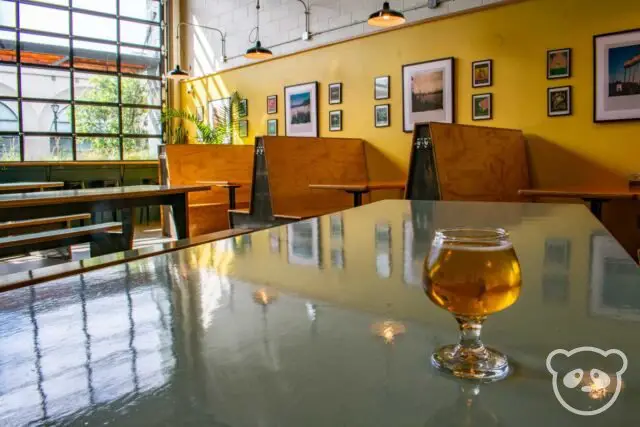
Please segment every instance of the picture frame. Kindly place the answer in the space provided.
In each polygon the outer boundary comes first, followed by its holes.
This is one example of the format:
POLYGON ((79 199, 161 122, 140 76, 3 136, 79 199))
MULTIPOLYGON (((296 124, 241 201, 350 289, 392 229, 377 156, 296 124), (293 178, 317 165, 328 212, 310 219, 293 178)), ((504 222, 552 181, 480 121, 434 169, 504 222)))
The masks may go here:
POLYGON ((571 72, 572 48, 562 48, 564 49, 547 50, 547 79, 550 80, 567 78, 571 77, 571 72))
POLYGON ((472 95, 472 121, 492 120, 492 93, 487 93, 483 94, 476 94, 472 95))
POLYGON ((329 100, 329 104, 332 105, 341 104, 342 102, 342 83, 332 83, 328 85, 329 100))
POLYGON ((268 120, 267 121, 267 136, 277 136, 278 134, 278 120, 276 119, 270 119, 268 120))
POLYGON ((278 110, 277 109, 277 95, 269 95, 271 96, 267 96, 267 114, 276 114, 278 110))
POLYGON ((637 76, 639 66, 637 62, 633 62, 635 57, 640 56, 640 28, 617 32, 593 36, 594 80, 593 122, 600 123, 640 120, 640 83, 633 79, 633 75, 637 76), (634 75, 629 71, 635 71, 634 75))
POLYGON ((389 127, 390 125, 390 104, 383 104, 379 105, 374 105, 374 122, 376 128, 389 127))
POLYGON ((563 86, 561 87, 556 87, 548 88, 547 104, 548 108, 548 117, 568 116, 572 114, 572 86, 563 86))
POLYGON ((312 137, 318 137, 318 81, 288 86, 284 87, 285 107, 285 136, 312 137))
MULTIPOLYGON (((208 102, 208 124, 212 127, 218 126, 222 123, 230 124, 232 121, 232 105, 231 98, 227 97, 227 98, 216 99, 208 102)), ((231 144, 232 140, 232 132, 230 131, 224 136, 224 144, 231 144)))
MULTIPOLYGON (((197 120, 201 121, 205 121, 204 110, 204 106, 197 106, 196 109, 196 116, 197 120)), ((203 141, 203 136, 201 131, 197 129, 197 140, 199 141, 203 141)))
POLYGON ((492 86, 493 82, 492 77, 492 68, 493 62, 490 58, 486 60, 483 60, 472 62, 472 87, 475 88, 488 87, 492 86))
POLYGON ((455 77, 455 61, 453 57, 431 60, 402 66, 403 84, 403 132, 412 132, 416 123, 435 121, 447 123, 455 123, 455 87, 454 83, 455 77))
POLYGON ((248 116, 248 100, 246 99, 241 99, 238 104, 238 116, 239 118, 243 118, 248 116))
POLYGON ((390 98, 390 76, 386 75, 387 76, 379 76, 374 79, 374 100, 384 100, 390 98))
POLYGON ((329 131, 333 132, 342 130, 342 110, 334 110, 329 112, 329 131))
POLYGON ((238 133, 240 138, 244 138, 248 137, 248 120, 239 120, 238 125, 238 133))

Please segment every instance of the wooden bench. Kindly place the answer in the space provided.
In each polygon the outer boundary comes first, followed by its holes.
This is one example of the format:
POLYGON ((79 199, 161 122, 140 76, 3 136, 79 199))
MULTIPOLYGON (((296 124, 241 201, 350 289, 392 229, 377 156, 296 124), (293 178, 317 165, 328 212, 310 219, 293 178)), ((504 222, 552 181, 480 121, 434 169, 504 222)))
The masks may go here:
POLYGON ((251 205, 249 209, 240 208, 229 211, 230 221, 233 226, 249 226, 253 228, 282 224, 346 209, 353 207, 353 197, 345 192, 339 191, 331 191, 309 188, 313 184, 345 184, 361 185, 368 182, 368 176, 365 152, 365 142, 360 139, 336 138, 313 138, 264 136, 256 138, 251 205))
POLYGON ((38 250, 44 250, 91 242, 91 247, 92 255, 97 255, 110 252, 112 245, 108 233, 120 231, 122 227, 120 223, 114 222, 105 223, 60 230, 55 230, 25 234, 0 238, 0 257, 26 253, 38 250))
MULTIPOLYGON (((211 181, 251 182, 253 157, 253 145, 218 145, 188 144, 186 145, 172 145, 160 146, 160 180, 163 185, 189 185, 211 181)), ((191 237, 223 230, 230 228, 228 222, 229 196, 228 189, 213 185, 210 191, 189 194, 188 199, 189 221, 189 229, 191 237)), ((236 189, 236 208, 249 208, 250 190, 250 184, 236 189)))
POLYGON ((87 213, 79 214, 42 218, 4 222, 0 223, 0 236, 4 236, 20 234, 24 234, 30 232, 41 231, 45 231, 50 228, 71 228, 71 223, 74 221, 85 221, 91 219, 91 214, 87 213))

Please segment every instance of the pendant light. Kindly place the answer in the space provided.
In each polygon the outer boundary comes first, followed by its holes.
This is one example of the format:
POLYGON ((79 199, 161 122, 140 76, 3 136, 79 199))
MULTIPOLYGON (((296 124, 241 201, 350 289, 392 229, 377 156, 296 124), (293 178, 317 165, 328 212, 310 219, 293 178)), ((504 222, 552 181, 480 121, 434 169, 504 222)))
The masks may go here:
POLYGON ((273 53, 269 49, 262 47, 260 40, 259 33, 260 28, 259 23, 260 5, 259 0, 257 0, 256 5, 257 15, 256 38, 256 44, 252 47, 247 50, 244 57, 248 59, 257 60, 269 58, 273 56, 273 53))
POLYGON ((384 1, 382 9, 370 15, 368 20, 368 24, 372 26, 383 27, 390 27, 400 25, 406 22, 404 15, 400 12, 391 9, 388 1, 384 1))
POLYGON ((189 74, 185 71, 181 69, 179 63, 178 65, 177 63, 175 68, 168 72, 167 76, 169 79, 176 80, 176 81, 183 80, 189 77, 189 74))

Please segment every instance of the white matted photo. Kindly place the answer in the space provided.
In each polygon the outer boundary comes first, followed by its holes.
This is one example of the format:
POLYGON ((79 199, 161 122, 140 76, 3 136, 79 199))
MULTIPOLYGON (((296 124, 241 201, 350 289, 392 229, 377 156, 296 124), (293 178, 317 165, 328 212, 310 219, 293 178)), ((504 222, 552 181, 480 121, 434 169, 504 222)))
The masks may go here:
POLYGON ((228 126, 228 131, 224 139, 224 144, 231 144, 232 140, 231 127, 230 125, 232 121, 232 105, 231 98, 223 98, 221 99, 213 100, 208 103, 208 124, 213 128, 223 125, 228 126))
POLYGON ((390 76, 381 76, 375 78, 374 83, 374 100, 381 100, 390 98, 390 76))
POLYGON ((390 126, 390 104, 385 104, 381 105, 376 105, 374 108, 374 113, 375 127, 379 128, 380 127, 386 127, 390 126))
POLYGON ((562 87, 548 88, 548 116, 552 117, 559 116, 567 116, 572 114, 572 90, 571 86, 566 86, 562 87))
POLYGON ((594 82, 595 86, 594 93, 594 122, 600 122, 630 120, 640 120, 640 29, 594 36, 594 55, 595 67, 594 82))
POLYGON ((342 110, 335 110, 329 112, 329 130, 332 131, 341 131, 342 129, 342 110))
POLYGON ((318 83, 314 82, 308 83, 285 87, 284 93, 285 99, 285 136, 311 137, 318 137, 318 83))
POLYGON ((436 121, 446 123, 454 123, 454 58, 446 58, 414 64, 403 65, 403 128, 405 132, 412 132, 415 123, 436 121))

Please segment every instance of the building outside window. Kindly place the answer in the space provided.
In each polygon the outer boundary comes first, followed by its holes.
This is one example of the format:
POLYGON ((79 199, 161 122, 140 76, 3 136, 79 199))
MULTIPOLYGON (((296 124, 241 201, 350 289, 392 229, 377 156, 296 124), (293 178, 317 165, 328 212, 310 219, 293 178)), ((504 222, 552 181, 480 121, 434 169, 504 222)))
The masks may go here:
POLYGON ((164 36, 162 26, 163 7, 159 0, 56 0, 41 1, 20 0, 0 0, 0 161, 149 160, 157 158, 157 147, 162 141, 161 109, 164 97, 162 75, 164 68, 164 36))

